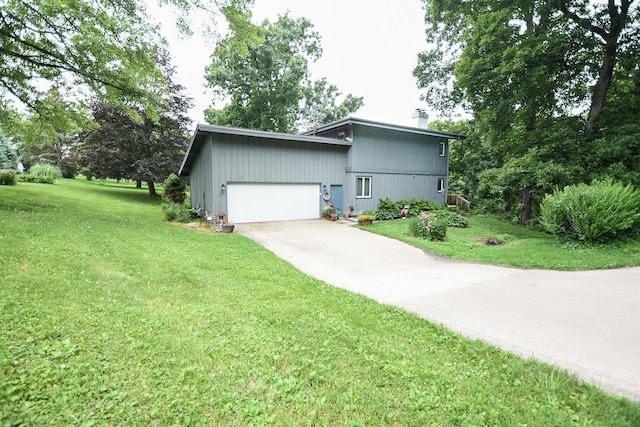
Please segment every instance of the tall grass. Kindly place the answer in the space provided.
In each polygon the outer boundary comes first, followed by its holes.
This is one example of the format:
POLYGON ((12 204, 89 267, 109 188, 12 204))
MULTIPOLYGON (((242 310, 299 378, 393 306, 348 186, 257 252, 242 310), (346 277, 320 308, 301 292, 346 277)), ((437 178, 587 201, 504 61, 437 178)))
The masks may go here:
POLYGON ((63 177, 60 170, 57 166, 48 164, 34 164, 29 170, 29 174, 36 176, 49 177, 53 179, 58 179, 63 177))
POLYGON ((330 286, 306 276, 255 243, 235 234, 200 233, 163 221, 159 201, 130 186, 98 181, 62 180, 54 186, 31 184, 0 188, 0 385, 0 425, 483 425, 517 426, 570 425, 640 426, 640 405, 607 394, 545 364, 524 360, 477 341, 467 340, 407 313, 330 286))

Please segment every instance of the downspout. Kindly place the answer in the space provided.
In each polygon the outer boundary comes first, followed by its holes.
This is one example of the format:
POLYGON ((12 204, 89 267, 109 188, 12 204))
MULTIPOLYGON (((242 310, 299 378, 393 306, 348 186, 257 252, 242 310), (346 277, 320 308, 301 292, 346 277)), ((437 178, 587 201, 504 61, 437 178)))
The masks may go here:
POLYGON ((448 196, 449 178, 449 158, 451 139, 447 139, 446 147, 446 169, 445 184, 443 190, 444 199, 443 201, 443 205, 446 209, 447 205, 448 196))

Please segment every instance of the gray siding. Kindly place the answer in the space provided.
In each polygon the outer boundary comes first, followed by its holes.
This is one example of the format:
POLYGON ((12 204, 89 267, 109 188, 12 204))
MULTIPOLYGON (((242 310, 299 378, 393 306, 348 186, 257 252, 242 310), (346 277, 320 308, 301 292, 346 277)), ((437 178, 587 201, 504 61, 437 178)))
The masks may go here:
POLYGON ((345 185, 345 193, 349 192, 349 200, 345 206, 353 205, 357 214, 367 210, 377 209, 378 203, 380 199, 389 198, 393 201, 405 199, 426 199, 437 202, 444 205, 446 202, 446 195, 437 191, 438 178, 444 178, 446 187, 446 173, 441 176, 436 175, 369 173, 352 173, 347 174, 347 185, 345 185), (371 176, 371 199, 356 198, 356 179, 360 176, 371 176))
MULTIPOLYGON (((206 198, 206 209, 211 212, 221 210, 227 212, 226 194, 220 187, 232 183, 316 183, 320 185, 344 185, 346 161, 345 151, 350 147, 275 140, 243 136, 219 134, 208 138, 191 173, 192 193, 196 193, 196 197, 192 194, 192 206, 196 206, 206 198)), ((275 206, 274 209, 286 209, 286 206, 275 206)), ((294 199, 289 203, 297 203, 294 199)))
POLYGON ((192 207, 201 207, 209 212, 213 212, 216 209, 213 196, 213 160, 211 140, 211 136, 209 136, 206 143, 203 146, 198 156, 194 162, 190 175, 190 194, 192 207))
POLYGON ((345 206, 353 205, 358 213, 365 210, 376 209, 379 199, 389 198, 394 201, 402 199, 422 198, 446 204, 446 193, 437 192, 438 178, 445 178, 445 187, 447 187, 448 165, 448 139, 416 133, 403 132, 395 130, 357 125, 353 125, 351 131, 354 142, 347 156, 345 191, 345 206), (371 199, 356 198, 356 180, 357 176, 371 176, 371 199), (445 156, 440 156, 440 141, 445 143, 445 156))

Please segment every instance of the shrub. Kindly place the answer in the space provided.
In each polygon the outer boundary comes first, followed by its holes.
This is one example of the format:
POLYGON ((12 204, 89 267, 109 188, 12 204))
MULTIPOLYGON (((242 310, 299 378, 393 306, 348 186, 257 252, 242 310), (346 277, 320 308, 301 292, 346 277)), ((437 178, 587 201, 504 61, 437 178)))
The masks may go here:
POLYGON ((197 218, 197 211, 189 206, 183 203, 174 203, 170 201, 164 201, 162 204, 162 210, 166 221, 186 223, 191 221, 197 218))
POLYGON ((18 181, 23 182, 39 183, 48 184, 54 184, 55 180, 54 177, 50 176, 26 174, 21 174, 19 175, 18 176, 18 181))
POLYGON ((556 189, 552 195, 547 195, 542 202, 540 222, 543 228, 550 233, 573 241, 585 243, 606 243, 626 236, 630 236, 640 231, 640 191, 629 185, 625 186, 609 180, 597 182, 591 185, 582 184, 568 187, 561 191, 556 189))
POLYGON ((468 227, 468 219, 457 211, 443 210, 442 213, 446 220, 449 227, 464 228, 468 227))
POLYGON ((65 178, 74 179, 78 174, 78 168, 70 164, 66 164, 62 166, 62 177, 65 178))
POLYGON ((379 209, 376 213, 376 219, 381 220, 387 220, 396 219, 401 217, 401 211, 398 211, 394 209, 388 209, 384 208, 386 209, 379 209))
POLYGON ((409 229, 408 233, 410 237, 424 237, 419 235, 420 234, 419 223, 419 218, 417 217, 410 217, 408 221, 409 229))
POLYGON ((184 203, 186 196, 186 186, 184 182, 176 175, 171 173, 164 183, 164 189, 162 197, 163 200, 168 200, 174 203, 180 204, 184 203))
POLYGON ((442 213, 428 212, 421 212, 418 216, 410 219, 409 224, 409 234, 414 237, 418 237, 436 241, 441 241, 446 237, 447 225, 447 221, 442 213))
POLYGON ((377 219, 393 219, 402 217, 401 212, 405 205, 409 205, 409 213, 414 216, 421 212, 433 211, 442 209, 441 205, 435 202, 432 202, 426 199, 406 199, 393 202, 388 198, 383 199, 379 199, 377 215, 381 217, 377 219))
POLYGON ((17 177, 15 171, 11 169, 0 169, 0 185, 10 185, 14 186, 17 185, 17 177))
POLYGON ((442 209, 442 207, 439 203, 430 201, 426 199, 412 199, 408 200, 402 200, 398 202, 401 207, 405 205, 409 205, 409 210, 411 215, 415 215, 421 212, 438 211, 442 209))
POLYGON ((37 164, 32 166, 29 170, 29 174, 32 175, 37 176, 50 177, 54 180, 62 177, 60 170, 56 166, 48 164, 37 164))

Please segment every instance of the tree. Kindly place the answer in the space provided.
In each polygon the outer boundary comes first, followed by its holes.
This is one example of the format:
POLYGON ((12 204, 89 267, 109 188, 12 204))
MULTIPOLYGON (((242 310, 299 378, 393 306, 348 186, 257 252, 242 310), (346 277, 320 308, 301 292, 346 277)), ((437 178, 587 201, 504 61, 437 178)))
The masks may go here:
POLYGON ((17 169, 17 155, 15 150, 12 146, 10 139, 6 137, 0 132, 0 169, 17 169))
POLYGON ((309 61, 316 61, 321 55, 320 37, 306 18, 293 19, 287 13, 274 22, 266 20, 260 25, 252 25, 250 11, 242 14, 226 14, 230 24, 230 34, 217 45, 212 57, 212 61, 206 70, 207 85, 212 88, 217 99, 230 102, 219 110, 212 106, 205 111, 205 117, 208 123, 280 132, 293 132, 300 126, 304 126, 346 115, 362 107, 362 99, 348 94, 342 104, 336 105, 336 98, 341 95, 336 87, 330 84, 324 79, 311 83, 308 68, 309 61))
POLYGON ((85 132, 81 137, 80 162, 89 176, 105 178, 109 177, 119 179, 126 178, 148 183, 149 195, 157 195, 154 182, 162 182, 178 167, 188 143, 188 129, 190 122, 187 113, 192 101, 181 93, 184 89, 181 85, 173 83, 175 68, 170 65, 167 54, 157 57, 158 64, 164 71, 167 81, 170 82, 171 96, 168 109, 161 111, 157 120, 153 120, 145 111, 139 110, 138 114, 142 121, 136 120, 130 116, 124 108, 106 105, 97 101, 92 108, 93 116, 99 127, 85 132))
POLYGON ((186 185, 176 174, 171 173, 164 183, 164 189, 162 197, 163 202, 168 201, 175 203, 181 204, 185 202, 186 196, 186 185))
POLYGON ((520 224, 530 221, 537 200, 549 185, 541 177, 554 176, 559 182, 575 173, 567 170, 550 174, 544 169, 557 154, 567 152, 566 146, 553 153, 545 144, 558 148, 557 137, 567 137, 567 130, 575 130, 565 145, 578 152, 575 140, 586 141, 573 126, 573 120, 565 120, 581 108, 589 110, 583 128, 588 133, 593 133, 602 113, 607 91, 600 90, 611 83, 596 83, 602 79, 603 63, 611 63, 606 50, 594 34, 615 45, 615 51, 626 69, 621 76, 637 71, 637 39, 640 34, 636 21, 638 11, 630 6, 633 1, 624 0, 620 6, 609 0, 607 7, 587 1, 536 1, 532 0, 490 1, 428 0, 426 4, 427 35, 433 43, 432 48, 419 55, 419 64, 414 73, 425 92, 425 99, 444 111, 459 103, 473 113, 477 128, 483 129, 483 144, 492 148, 494 169, 481 175, 478 188, 486 195, 501 191, 506 210, 510 210, 515 197, 519 194, 521 201, 520 224), (548 128, 559 132, 556 136, 549 135, 548 128))
MULTIPOLYGON (((157 28, 146 15, 144 0, 79 0, 69 1, 31 0, 0 0, 0 121, 6 123, 15 117, 15 111, 26 111, 52 123, 65 118, 63 114, 50 115, 42 105, 50 87, 57 87, 67 102, 71 99, 88 103, 91 98, 103 103, 123 108, 133 115, 136 110, 143 110, 154 119, 156 111, 167 107, 162 104, 166 97, 158 97, 159 92, 169 93, 169 89, 163 75, 153 59, 165 42, 158 35, 157 28)), ((218 1, 227 5, 227 10, 242 9, 253 0, 167 0, 159 3, 172 5, 179 10, 177 24, 183 32, 190 33, 186 18, 192 9, 211 14, 218 1)))
POLYGON ((89 113, 85 107, 75 102, 66 101, 60 92, 59 88, 54 86, 49 89, 39 104, 39 110, 20 120, 16 120, 12 123, 14 132, 20 135, 19 151, 22 162, 27 168, 34 164, 41 163, 55 165, 67 177, 75 174, 66 172, 70 169, 77 169, 74 158, 77 140, 77 136, 82 129, 91 126, 89 113), (55 116, 55 120, 50 119, 55 116))
POLYGON ((329 84, 325 77, 314 82, 305 88, 304 105, 299 114, 297 125, 298 129, 310 130, 315 127, 341 119, 356 111, 363 106, 363 98, 348 94, 339 105, 336 105, 337 100, 342 94, 335 85, 329 84))
POLYGON ((585 127, 588 132, 593 131, 602 111, 610 85, 614 78, 617 60, 637 62, 637 49, 640 30, 638 23, 638 5, 632 0, 609 0, 604 4, 587 0, 520 0, 514 1, 492 0, 481 1, 439 0, 426 0, 427 36, 434 46, 419 55, 418 66, 414 72, 420 87, 425 88, 425 99, 444 110, 464 101, 476 114, 483 101, 487 105, 503 96, 520 111, 534 113, 538 110, 547 114, 571 111, 589 105, 585 127), (490 87, 482 89, 487 80, 496 82, 490 87), (527 101, 529 109, 520 104, 523 100, 527 101))
POLYGON ((631 43, 637 47, 639 32, 637 24, 639 15, 638 7, 632 8, 633 0, 620 0, 619 6, 616 0, 608 0, 606 7, 602 5, 594 5, 587 0, 579 1, 564 0, 560 2, 560 9, 565 17, 571 21, 587 34, 597 39, 601 48, 600 60, 601 64, 598 70, 598 76, 592 91, 590 106, 585 128, 587 132, 595 132, 598 121, 602 113, 609 89, 613 80, 614 72, 620 51, 629 48, 631 43))
POLYGON ((2 109, 6 110, 17 101, 32 111, 54 122, 59 116, 46 115, 40 104, 46 96, 49 85, 54 85, 69 97, 86 98, 87 91, 103 101, 122 105, 122 96, 146 106, 155 106, 156 102, 148 94, 147 87, 162 88, 165 83, 151 56, 158 42, 152 38, 154 30, 139 11, 140 6, 137 0, 120 0, 116 1, 88 0, 51 2, 44 0, 2 0, 0 11, 0 92, 2 109))

